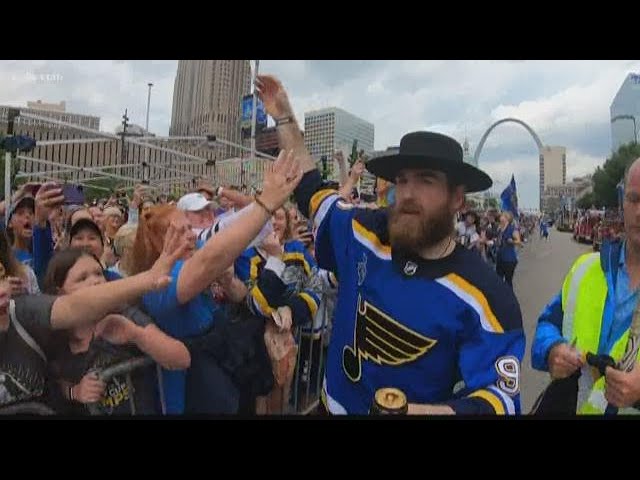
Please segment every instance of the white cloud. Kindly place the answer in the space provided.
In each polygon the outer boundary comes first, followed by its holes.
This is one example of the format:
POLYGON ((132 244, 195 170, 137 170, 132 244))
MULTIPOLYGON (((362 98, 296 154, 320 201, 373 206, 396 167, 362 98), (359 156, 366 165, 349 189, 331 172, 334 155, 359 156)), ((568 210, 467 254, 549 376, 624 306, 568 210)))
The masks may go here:
POLYGON ((599 156, 595 156, 582 152, 577 151, 569 148, 567 151, 566 173, 566 177, 569 182, 573 177, 578 177, 593 173, 596 167, 603 164, 606 159, 599 156))
POLYGON ((537 157, 534 158, 526 156, 521 157, 515 157, 510 159, 497 161, 480 166, 493 178, 495 187, 499 187, 504 188, 510 181, 512 174, 514 175, 517 183, 521 177, 538 176, 539 162, 537 157))
POLYGON ((368 85, 367 88, 367 93, 372 94, 376 94, 383 93, 384 91, 384 87, 382 82, 378 80, 376 80, 368 85))
MULTIPOLYGON (((485 130, 497 119, 514 116, 528 122, 547 145, 567 146, 567 178, 588 172, 603 161, 610 149, 609 105, 629 71, 640 72, 640 61, 408 61, 341 61, 265 60, 260 62, 260 72, 278 75, 288 90, 296 113, 302 124, 305 111, 331 106, 341 107, 375 124, 375 146, 379 149, 398 144, 402 135, 410 131, 430 128, 449 134, 460 140, 467 135, 473 149, 485 130)), ((70 111, 100 116, 102 128, 111 132, 119 123, 126 107, 132 122, 144 125, 147 99, 147 82, 153 82, 149 128, 162 136, 169 132, 173 87, 177 65, 175 60, 143 61, 56 61, 40 60, 35 61, 0 61, 0 104, 25 105, 27 101, 41 99, 46 102, 66 101, 70 111)), ((481 164, 500 182, 515 172, 523 199, 530 205, 537 205, 537 150, 529 134, 521 126, 505 124, 496 128, 488 138, 482 153, 481 164)))

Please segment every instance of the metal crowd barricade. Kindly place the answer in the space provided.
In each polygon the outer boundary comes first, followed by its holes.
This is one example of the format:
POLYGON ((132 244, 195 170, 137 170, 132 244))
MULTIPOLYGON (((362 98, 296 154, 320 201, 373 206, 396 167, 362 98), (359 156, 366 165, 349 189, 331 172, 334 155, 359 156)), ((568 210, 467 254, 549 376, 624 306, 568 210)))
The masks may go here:
MULTIPOLYGON (((116 376, 123 375, 125 376, 127 387, 129 394, 129 401, 132 415, 136 415, 135 398, 135 392, 131 378, 131 374, 136 370, 155 364, 154 360, 146 356, 129 359, 106 368, 98 372, 99 379, 107 383, 116 376)), ((100 415, 100 411, 96 404, 88 404, 88 409, 91 415, 100 415)), ((159 371, 157 373, 158 377, 158 381, 160 381, 159 371)))
POLYGON ((323 299, 320 306, 323 312, 322 321, 319 326, 314 323, 310 326, 298 327, 294 333, 295 342, 298 348, 294 373, 290 388, 285 388, 280 399, 279 411, 269 413, 273 414, 294 415, 311 415, 316 411, 319 405, 325 362, 325 350, 328 345, 328 340, 330 331, 328 303, 323 299))
POLYGON ((320 390, 324 374, 325 356, 325 348, 328 344, 328 304, 323 301, 322 307, 324 311, 321 326, 312 326, 311 331, 307 331, 303 328, 298 328, 296 334, 296 342, 298 346, 298 353, 294 378, 294 383, 292 399, 292 413, 302 415, 312 414, 318 409, 320 398, 320 390))
POLYGON ((18 403, 11 405, 0 407, 0 416, 5 415, 36 415, 43 416, 54 415, 57 413, 46 405, 38 402, 26 402, 22 403, 18 403))

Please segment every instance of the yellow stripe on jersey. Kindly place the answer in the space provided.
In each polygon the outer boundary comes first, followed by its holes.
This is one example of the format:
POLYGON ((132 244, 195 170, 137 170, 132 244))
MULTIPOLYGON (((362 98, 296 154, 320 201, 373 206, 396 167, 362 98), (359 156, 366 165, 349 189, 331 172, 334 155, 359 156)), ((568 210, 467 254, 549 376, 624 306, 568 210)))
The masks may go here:
POLYGON ((480 317, 482 325, 485 329, 494 333, 504 333, 504 330, 495 315, 491 309, 485 296, 479 289, 455 273, 451 273, 436 281, 447 286, 453 285, 452 290, 460 296, 477 312, 480 317))
POLYGON ((318 307, 318 306, 314 299, 308 294, 302 291, 299 295, 305 302, 307 305, 311 313, 311 317, 314 317, 317 311, 318 307))
POLYGON ((323 201, 333 194, 336 194, 336 191, 332 189, 324 189, 320 190, 313 195, 310 201, 309 219, 313 220, 315 215, 323 201))
POLYGON ((308 277, 311 275, 311 268, 305 257, 303 253, 295 252, 291 252, 289 253, 284 253, 282 257, 282 261, 286 263, 288 260, 295 261, 300 261, 303 263, 304 269, 308 277))
POLYGON ((255 285, 251 290, 251 295, 256 301, 260 310, 263 315, 268 316, 272 313, 274 309, 270 306, 260 289, 255 285))
POLYGON ((250 259, 250 279, 251 281, 255 281, 257 279, 258 275, 258 265, 262 260, 262 258, 258 255, 256 255, 250 259))
POLYGON ((376 234, 368 230, 353 218, 352 222, 352 226, 355 238, 361 243, 366 246, 380 257, 384 259, 391 259, 391 247, 388 245, 384 245, 376 235, 376 234))
POLYGON ((494 410, 496 414, 505 415, 505 409, 500 399, 493 393, 487 390, 477 390, 469 395, 469 398, 473 397, 480 398, 484 400, 490 404, 494 410))

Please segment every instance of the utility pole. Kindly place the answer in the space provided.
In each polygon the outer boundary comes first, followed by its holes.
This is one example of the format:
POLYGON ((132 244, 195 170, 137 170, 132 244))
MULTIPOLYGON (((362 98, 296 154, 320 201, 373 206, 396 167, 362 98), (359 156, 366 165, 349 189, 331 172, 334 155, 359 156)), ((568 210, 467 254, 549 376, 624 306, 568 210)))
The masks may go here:
MULTIPOLYGON (((5 150, 5 184, 5 228, 8 227, 9 214, 11 209, 11 183, 12 161, 12 152, 8 149, 5 150)), ((10 137, 14 135, 14 125, 15 117, 20 116, 20 111, 17 109, 9 109, 8 116, 7 137, 10 137)))
MULTIPOLYGON (((129 117, 128 119, 127 113, 128 109, 125 110, 123 117, 122 126, 123 126, 121 142, 121 153, 120 164, 122 165, 126 163, 127 156, 128 150, 127 145, 125 141, 125 138, 128 125, 129 117)), ((122 167, 118 167, 118 174, 122 176, 122 167)))

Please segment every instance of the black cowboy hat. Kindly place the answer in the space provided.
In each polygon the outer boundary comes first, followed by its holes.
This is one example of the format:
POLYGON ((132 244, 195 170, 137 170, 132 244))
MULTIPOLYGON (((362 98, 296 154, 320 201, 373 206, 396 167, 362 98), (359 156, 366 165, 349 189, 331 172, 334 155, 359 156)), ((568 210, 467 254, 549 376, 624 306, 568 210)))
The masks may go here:
POLYGON ((444 172, 455 184, 465 185, 467 192, 476 192, 485 190, 491 187, 493 182, 485 172, 463 161, 463 151, 461 145, 454 139, 445 135, 433 132, 412 132, 403 136, 400 144, 399 153, 373 158, 367 162, 366 167, 373 175, 395 183, 397 174, 401 169, 431 169, 444 172))

